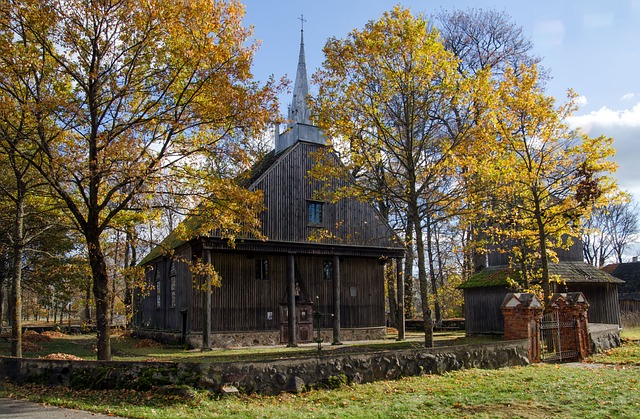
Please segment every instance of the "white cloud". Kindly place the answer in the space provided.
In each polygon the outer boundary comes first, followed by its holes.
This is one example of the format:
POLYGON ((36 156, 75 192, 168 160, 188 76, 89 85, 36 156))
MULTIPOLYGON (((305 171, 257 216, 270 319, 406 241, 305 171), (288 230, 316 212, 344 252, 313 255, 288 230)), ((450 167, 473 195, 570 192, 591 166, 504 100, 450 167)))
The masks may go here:
POLYGON ((572 126, 579 127, 590 136, 604 135, 614 138, 614 145, 616 152, 614 159, 619 166, 615 176, 618 180, 621 189, 631 191, 636 199, 640 201, 640 164, 640 103, 636 103, 632 108, 618 110, 614 110, 604 107, 591 113, 570 118, 569 122, 572 126))
POLYGON ((628 101, 633 100, 636 96, 636 94, 634 93, 628 93, 624 95, 619 99, 622 101, 628 101))
POLYGON ((576 104, 580 107, 586 106, 588 104, 588 100, 585 95, 581 95, 576 98, 576 104))

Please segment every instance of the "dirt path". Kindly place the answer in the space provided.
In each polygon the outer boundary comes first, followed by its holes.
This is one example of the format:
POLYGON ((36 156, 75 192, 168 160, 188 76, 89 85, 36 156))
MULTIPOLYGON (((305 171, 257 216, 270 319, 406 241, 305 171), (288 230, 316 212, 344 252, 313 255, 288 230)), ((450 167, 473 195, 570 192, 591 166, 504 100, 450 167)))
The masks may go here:
POLYGON ((92 418, 97 419, 116 418, 118 417, 89 412, 44 405, 28 401, 5 398, 0 398, 0 418, 18 418, 41 419, 59 419, 63 418, 70 419, 77 419, 92 418))

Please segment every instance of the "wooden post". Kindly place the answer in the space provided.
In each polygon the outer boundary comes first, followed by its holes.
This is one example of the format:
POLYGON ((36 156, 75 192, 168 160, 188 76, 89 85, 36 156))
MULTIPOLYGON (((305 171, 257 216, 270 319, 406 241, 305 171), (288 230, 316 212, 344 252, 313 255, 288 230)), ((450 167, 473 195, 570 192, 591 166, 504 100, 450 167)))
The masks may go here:
POLYGON ((405 319, 404 300, 405 296, 404 289, 404 285, 402 269, 402 261, 400 258, 396 258, 395 261, 396 265, 397 285, 397 324, 398 334, 397 341, 405 340, 405 319))
POLYGON ((291 254, 287 254, 287 293, 288 297, 287 301, 288 305, 288 347, 297 347, 297 335, 296 312, 295 290, 296 286, 295 279, 295 255, 290 253, 291 254))
POLYGON ((341 332, 340 325, 340 318, 341 296, 340 292, 341 288, 340 261, 340 257, 334 254, 332 263, 333 275, 333 345, 342 345, 340 333, 341 332))
MULTIPOLYGON (((211 350, 211 311, 212 307, 211 298, 211 274, 206 274, 203 279, 205 282, 203 289, 204 290, 203 294, 202 315, 202 351, 206 351, 211 350)), ((203 249, 203 263, 206 265, 211 265, 211 249, 203 249)))

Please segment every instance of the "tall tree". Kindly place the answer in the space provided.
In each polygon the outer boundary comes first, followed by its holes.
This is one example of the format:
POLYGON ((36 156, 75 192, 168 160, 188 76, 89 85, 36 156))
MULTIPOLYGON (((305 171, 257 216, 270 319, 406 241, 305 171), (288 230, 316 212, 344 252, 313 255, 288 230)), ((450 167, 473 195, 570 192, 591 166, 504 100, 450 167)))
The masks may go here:
POLYGON ((472 166, 482 180, 481 193, 485 195, 483 214, 491 236, 503 243, 509 243, 512 255, 520 256, 520 262, 537 261, 540 265, 528 266, 530 274, 541 281, 545 304, 550 300, 549 261, 556 260, 555 249, 570 246, 572 238, 581 237, 581 221, 595 205, 600 204, 615 187, 615 183, 607 175, 615 170, 615 166, 609 159, 614 153, 611 138, 602 137, 592 138, 570 129, 565 120, 575 109, 575 95, 570 94, 568 104, 556 107, 554 98, 545 95, 539 88, 536 69, 522 66, 517 73, 508 69, 497 90, 497 100, 484 143, 493 146, 472 166))
MULTIPOLYGON (((522 64, 528 67, 539 64, 542 59, 533 53, 533 43, 525 35, 522 27, 515 23, 509 14, 504 11, 471 8, 463 10, 442 10, 434 16, 434 22, 441 33, 442 41, 446 49, 454 53, 459 60, 459 72, 474 75, 482 71, 490 71, 493 79, 502 81, 506 68, 519 69, 522 64)), ((458 215, 459 221, 458 226, 464 230, 459 248, 464 256, 462 270, 463 277, 467 279, 474 274, 477 267, 474 264, 482 238, 473 234, 474 229, 467 214, 473 218, 473 214, 482 210, 474 205, 479 202, 467 198, 463 212, 458 215)), ((539 72, 543 73, 542 81, 546 80, 546 74, 538 66, 539 72)), ((462 171, 467 170, 461 166, 462 171)))
POLYGON ((630 194, 624 192, 613 197, 607 205, 595 208, 589 218, 585 220, 585 231, 583 235, 584 249, 584 255, 587 262, 601 268, 613 255, 616 263, 622 263, 625 251, 632 242, 636 239, 640 229, 638 222, 640 211, 637 203, 632 201, 630 194))
POLYGON ((640 209, 637 203, 630 200, 616 204, 610 205, 607 216, 606 230, 611 239, 611 246, 616 258, 616 263, 622 263, 625 251, 640 231, 638 217, 640 213, 640 209))
POLYGON ((11 216, 11 228, 6 229, 4 238, 11 246, 11 290, 12 356, 21 357, 22 285, 23 269, 29 245, 52 226, 50 216, 47 211, 54 203, 47 198, 48 192, 43 177, 31 166, 30 161, 38 160, 42 154, 34 142, 38 135, 38 118, 47 112, 37 104, 50 100, 60 82, 52 77, 52 61, 43 57, 43 49, 36 41, 36 37, 28 28, 37 28, 39 33, 47 33, 50 15, 45 12, 41 15, 33 9, 37 4, 33 2, 22 5, 25 9, 13 10, 20 5, 3 3, 0 13, 0 159, 5 170, 0 176, 0 193, 5 201, 10 203, 11 209, 1 216, 11 216))
MULTIPOLYGON (((220 164, 248 165, 247 155, 240 145, 244 138, 256 135, 276 118, 276 89, 272 81, 261 87, 251 80, 250 66, 255 47, 250 40, 250 31, 241 25, 244 9, 238 1, 206 0, 181 1, 153 0, 145 2, 130 0, 55 0, 41 1, 14 0, 4 3, 3 9, 14 16, 24 13, 48 12, 51 18, 48 32, 34 24, 26 28, 47 58, 55 62, 57 79, 68 80, 67 90, 60 92, 52 117, 39 121, 37 145, 43 158, 30 160, 64 203, 86 242, 93 283, 96 312, 98 359, 110 360, 110 286, 102 239, 106 230, 122 222, 124 211, 148 209, 148 196, 162 191, 158 185, 173 183, 187 185, 188 194, 174 195, 180 207, 195 208, 210 215, 202 229, 219 228, 225 235, 232 236, 240 230, 256 227, 261 197, 239 187, 236 182, 220 174, 220 164), (61 129, 62 135, 53 135, 53 131, 61 129)), ((49 103, 40 101, 39 105, 46 109, 49 103)))
POLYGON ((540 64, 541 58, 533 54, 533 43, 524 35, 523 28, 512 21, 511 16, 504 11, 477 9, 471 8, 466 10, 442 11, 435 16, 436 25, 440 31, 445 48, 455 54, 459 59, 459 70, 463 73, 475 74, 484 70, 491 70, 494 78, 501 79, 508 68, 518 70, 522 64, 528 67, 540 64))
POLYGON ((582 237, 583 245, 583 252, 586 262, 594 266, 601 267, 605 264, 607 259, 611 256, 613 250, 611 246, 611 241, 606 231, 608 223, 607 218, 607 206, 603 207, 595 208, 584 222, 585 230, 582 237))
POLYGON ((475 120, 471 114, 477 111, 474 102, 478 78, 462 76, 458 71, 458 60, 440 44, 437 31, 430 29, 423 16, 413 16, 410 11, 398 6, 375 21, 369 21, 363 30, 353 30, 345 40, 329 39, 324 49, 326 59, 314 78, 319 85, 319 92, 314 104, 319 124, 333 141, 333 146, 342 155, 347 174, 357 170, 363 171, 359 182, 350 189, 340 192, 354 194, 364 199, 378 200, 386 195, 404 210, 413 232, 417 250, 418 274, 425 326, 425 345, 432 346, 432 317, 429 300, 429 283, 426 266, 423 216, 451 203, 452 195, 442 189, 443 180, 455 174, 453 162, 456 150, 469 138, 468 126, 457 124, 459 120, 475 120), (387 177, 383 183, 375 180, 382 172, 387 177))

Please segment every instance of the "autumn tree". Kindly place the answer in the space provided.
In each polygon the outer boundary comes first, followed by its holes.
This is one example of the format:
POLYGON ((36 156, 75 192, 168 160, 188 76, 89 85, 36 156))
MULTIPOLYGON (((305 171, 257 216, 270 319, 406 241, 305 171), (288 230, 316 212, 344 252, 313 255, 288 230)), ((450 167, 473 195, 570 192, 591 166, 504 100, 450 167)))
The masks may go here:
POLYGON ((595 208, 585 223, 586 230, 583 235, 584 249, 584 255, 587 262, 601 268, 612 255, 617 263, 622 263, 625 251, 640 231, 638 220, 640 210, 637 203, 633 202, 628 193, 621 193, 605 206, 595 208))
POLYGON ((46 58, 54 62, 56 79, 66 81, 66 89, 58 92, 55 103, 37 102, 46 117, 38 120, 38 137, 35 143, 42 156, 30 160, 64 204, 86 243, 92 276, 96 312, 98 359, 110 360, 110 276, 106 264, 102 238, 106 231, 122 222, 127 211, 147 211, 149 196, 168 190, 158 185, 175 183, 185 185, 188 193, 171 196, 178 207, 195 209, 208 215, 201 227, 206 231, 216 228, 230 238, 240 230, 254 228, 258 222, 255 214, 261 201, 260 196, 242 189, 231 179, 220 175, 220 164, 249 165, 248 158, 240 145, 245 138, 256 135, 275 117, 275 83, 260 86, 251 80, 250 66, 255 47, 250 40, 251 31, 242 26, 243 6, 237 1, 206 0, 180 1, 153 0, 145 2, 129 0, 109 0, 97 2, 85 0, 14 1, 4 2, 3 9, 17 20, 24 14, 46 13, 50 18, 46 31, 35 22, 26 26, 29 42, 34 42, 46 58))
MULTIPOLYGON (((474 75, 481 71, 490 71, 492 80, 502 80, 507 68, 519 69, 522 64, 528 67, 537 64, 543 83, 546 79, 546 73, 540 66, 541 58, 534 54, 532 41, 526 37, 522 27, 514 22, 508 12, 491 9, 470 8, 462 10, 442 10, 434 15, 433 19, 441 34, 442 41, 446 49, 454 53, 459 60, 459 71, 463 74, 474 75)), ((475 273, 474 255, 478 254, 482 238, 473 234, 474 229, 472 224, 475 213, 483 210, 475 205, 479 202, 467 198, 456 218, 461 235, 457 251, 463 254, 462 275, 466 280, 475 273)), ((469 154, 473 154, 482 150, 469 150, 469 154)), ((461 166, 460 171, 467 170, 461 166)))
POLYGON ((496 103, 487 130, 484 144, 489 146, 475 164, 468 164, 475 170, 476 180, 482 178, 479 191, 485 198, 477 198, 484 203, 484 224, 488 236, 499 243, 508 243, 510 253, 522 263, 522 275, 529 274, 531 280, 541 281, 545 304, 550 299, 550 285, 549 262, 558 260, 554 250, 568 247, 574 238, 579 238, 582 233, 581 221, 595 205, 599 205, 616 186, 608 176, 616 167, 609 159, 614 153, 611 138, 602 137, 592 138, 570 128, 565 120, 575 111, 575 95, 570 94, 567 104, 556 106, 554 98, 545 95, 540 89, 535 68, 521 66, 518 72, 507 69, 504 79, 496 89, 496 103))
POLYGON ((3 239, 9 244, 11 255, 9 262, 10 270, 12 343, 11 356, 21 357, 22 285, 23 270, 31 245, 56 224, 56 219, 60 215, 46 185, 46 181, 30 162, 41 159, 42 153, 34 142, 38 136, 38 128, 47 125, 37 120, 47 112, 38 105, 49 100, 63 81, 53 76, 53 61, 43 57, 43 49, 36 41, 36 36, 27 27, 35 28, 38 33, 48 33, 48 15, 45 9, 40 15, 33 7, 37 6, 36 2, 19 4, 4 3, 0 11, 0 158, 4 170, 0 176, 0 198, 6 207, 1 216, 2 222, 5 226, 3 239))
POLYGON ((332 140, 332 145, 346 165, 323 171, 334 176, 357 175, 357 183, 337 192, 337 198, 346 194, 373 201, 389 197, 402 211, 414 236, 425 330, 425 345, 432 346, 432 329, 423 217, 427 213, 433 214, 452 203, 456 193, 446 185, 447 179, 455 174, 454 153, 470 137, 467 126, 458 124, 458 120, 475 120, 471 114, 477 111, 474 100, 480 78, 462 76, 458 70, 458 60, 440 44, 438 32, 430 28, 426 20, 401 7, 396 7, 376 21, 369 21, 363 30, 353 30, 345 40, 330 38, 324 48, 325 60, 313 79, 319 84, 319 91, 313 105, 319 124, 332 140))
POLYGON ((503 11, 470 8, 465 10, 442 11, 436 14, 434 19, 442 37, 442 41, 446 49, 454 53, 459 59, 459 69, 461 73, 469 73, 474 74, 484 70, 491 70, 493 78, 501 79, 508 68, 519 70, 521 65, 528 67, 535 65, 539 66, 541 58, 533 54, 533 43, 524 35, 522 27, 513 22, 511 17, 507 12, 503 11))

